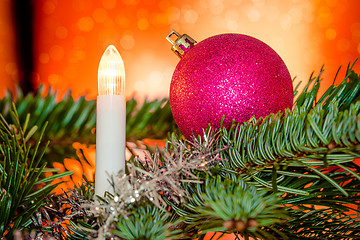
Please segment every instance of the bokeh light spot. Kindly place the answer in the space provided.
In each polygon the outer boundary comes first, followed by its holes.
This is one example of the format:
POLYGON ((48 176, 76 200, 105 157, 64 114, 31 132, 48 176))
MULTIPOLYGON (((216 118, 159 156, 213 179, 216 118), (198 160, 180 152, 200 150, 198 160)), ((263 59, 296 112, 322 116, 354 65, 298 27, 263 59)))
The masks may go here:
POLYGON ((64 39, 68 36, 68 32, 67 28, 66 28, 62 26, 58 27, 56 29, 56 36, 60 39, 64 39))
POLYGON ((321 27, 326 27, 331 23, 332 23, 334 18, 329 7, 325 6, 323 6, 319 9, 319 13, 317 19, 317 24, 321 27))
POLYGON ((351 26, 351 30, 352 38, 355 43, 359 43, 360 41, 360 22, 355 22, 357 23, 353 23, 351 26))
POLYGON ((6 64, 5 69, 6 72, 11 75, 14 74, 16 74, 18 70, 17 64, 13 62, 10 62, 6 64))
POLYGON ((322 6, 319 10, 319 16, 323 18, 329 17, 331 14, 330 8, 326 6, 322 6))
POLYGON ((325 33, 325 35, 328 40, 332 40, 336 38, 337 33, 336 32, 334 29, 330 28, 331 29, 327 29, 325 33))
POLYGON ((169 7, 166 11, 167 17, 168 15, 169 22, 175 22, 179 20, 180 18, 180 14, 181 14, 179 9, 175 7, 169 7))
POLYGON ((224 9, 224 5, 222 1, 223 0, 214 0, 210 2, 209 7, 210 12, 215 15, 218 15, 222 13, 224 9))
POLYGON ((49 62, 50 58, 49 54, 45 53, 41 53, 39 56, 39 62, 45 64, 49 62))
POLYGON ((98 9, 94 10, 93 15, 93 19, 94 17, 95 22, 99 23, 103 23, 107 20, 108 16, 106 10, 102 8, 96 8, 98 9))
POLYGON ((134 40, 133 36, 129 35, 124 35, 120 40, 120 44, 124 49, 129 50, 133 48, 135 44, 135 40, 134 40))
POLYGON ((42 9, 44 13, 49 15, 53 13, 55 10, 56 6, 54 2, 51 1, 47 1, 43 4, 43 8, 42 9))
POLYGON ((77 58, 80 60, 84 60, 86 58, 86 54, 85 51, 79 50, 77 52, 76 50, 76 54, 75 52, 77 58))
POLYGON ((196 8, 198 12, 203 12, 207 10, 208 8, 208 2, 205 0, 198 0, 200 1, 196 1, 194 4, 195 9, 196 8))
POLYGON ((290 17, 291 15, 292 21, 292 22, 297 23, 301 22, 301 21, 303 17, 303 12, 299 7, 296 7, 292 8, 289 12, 290 17))
POLYGON ((48 82, 52 85, 54 85, 58 83, 60 79, 60 76, 56 74, 50 74, 48 78, 48 82))
POLYGON ((258 22, 260 19, 261 15, 259 11, 257 9, 254 8, 250 9, 250 10, 247 15, 249 20, 252 22, 258 22))
POLYGON ((137 25, 140 30, 145 30, 149 28, 149 22, 146 18, 142 18, 138 20, 137 25))
POLYGON ((230 31, 237 31, 238 29, 238 25, 237 21, 231 20, 227 20, 226 25, 227 29, 230 31))
POLYGON ((196 23, 198 19, 198 15, 196 11, 192 10, 187 10, 184 15, 184 19, 186 23, 188 23, 192 24, 196 23))
POLYGON ((64 56, 64 51, 63 47, 62 47, 58 45, 54 45, 54 46, 50 48, 49 54, 51 59, 55 61, 60 61, 64 56))
POLYGON ((94 26, 94 24, 93 20, 89 17, 82 17, 84 18, 80 18, 77 23, 78 27, 81 31, 88 32, 92 30, 94 26))

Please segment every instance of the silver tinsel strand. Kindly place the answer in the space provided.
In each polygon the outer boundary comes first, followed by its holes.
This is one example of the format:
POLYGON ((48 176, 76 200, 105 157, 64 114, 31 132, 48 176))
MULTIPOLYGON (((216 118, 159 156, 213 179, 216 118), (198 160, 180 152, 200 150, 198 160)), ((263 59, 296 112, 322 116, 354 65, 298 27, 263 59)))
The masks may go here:
POLYGON ((113 224, 121 216, 129 216, 134 205, 144 201, 151 202, 161 209, 166 206, 164 199, 178 203, 183 201, 188 197, 188 193, 180 186, 184 182, 201 182, 193 172, 207 172, 211 166, 216 164, 219 160, 219 151, 214 145, 218 135, 209 131, 200 138, 195 138, 191 141, 174 138, 167 141, 165 149, 161 151, 157 149, 151 157, 147 152, 145 159, 140 159, 136 155, 134 163, 126 163, 130 174, 126 175, 123 170, 116 176, 110 176, 114 191, 114 195, 107 193, 101 200, 97 200, 92 204, 87 204, 82 207, 88 208, 95 216, 100 217, 103 221, 102 226, 98 232, 99 239, 103 239, 103 237, 111 237, 110 230, 114 228, 113 224), (141 163, 142 167, 135 163, 141 163))

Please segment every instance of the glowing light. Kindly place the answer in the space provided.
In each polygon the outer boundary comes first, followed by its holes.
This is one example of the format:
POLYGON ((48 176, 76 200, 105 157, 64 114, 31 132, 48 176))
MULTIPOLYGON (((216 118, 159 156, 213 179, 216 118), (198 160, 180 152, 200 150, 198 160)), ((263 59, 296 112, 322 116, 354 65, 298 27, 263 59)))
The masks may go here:
POLYGON ((100 61, 98 72, 98 90, 96 114, 96 147, 95 194, 103 196, 106 191, 113 192, 114 190, 108 180, 109 176, 111 178, 121 170, 125 168, 125 160, 126 154, 125 150, 126 140, 126 110, 125 87, 125 72, 123 60, 115 47, 111 44, 105 51, 100 61))
POLYGON ((54 3, 49 1, 45 2, 42 9, 44 13, 49 15, 53 13, 54 12, 56 7, 54 3))
POLYGON ((51 59, 55 61, 59 61, 64 58, 65 52, 62 46, 58 45, 55 45, 51 47, 50 50, 49 54, 51 59))
POLYGON ((249 11, 248 15, 248 19, 252 22, 258 22, 260 20, 261 16, 260 12, 257 9, 253 8, 249 11))
POLYGON ((48 78, 48 82, 52 85, 54 85, 58 83, 60 79, 60 76, 56 74, 50 74, 48 78))
POLYGON ((123 61, 120 55, 114 45, 110 45, 105 51, 100 61, 98 72, 98 91, 99 95, 125 95, 125 70, 123 61))
POLYGON ((55 33, 57 37, 61 39, 65 39, 68 35, 68 31, 67 28, 66 28, 62 26, 61 26, 57 28, 55 33))
POLYGON ((337 33, 334 29, 330 28, 331 29, 327 29, 325 33, 327 39, 332 40, 336 38, 337 33))
POLYGON ((184 17, 185 22, 192 24, 196 23, 198 19, 198 15, 196 11, 192 10, 189 10, 185 12, 184 17))
POLYGON ((83 17, 82 19, 81 17, 77 23, 78 27, 81 31, 88 32, 92 30, 94 26, 94 21, 89 17, 83 17))
POLYGON ((140 20, 139 18, 137 25, 140 30, 145 30, 149 28, 149 21, 145 18, 141 18, 140 20))
POLYGON ((204 162, 199 165, 201 167, 202 167, 206 166, 207 162, 204 162))
POLYGON ((16 63, 12 62, 8 63, 7 63, 5 67, 6 72, 9 74, 13 74, 17 72, 18 71, 18 67, 16 63))
POLYGON ((120 39, 120 43, 123 48, 129 50, 133 48, 135 44, 135 40, 134 40, 133 36, 129 35, 126 35, 124 36, 120 39))

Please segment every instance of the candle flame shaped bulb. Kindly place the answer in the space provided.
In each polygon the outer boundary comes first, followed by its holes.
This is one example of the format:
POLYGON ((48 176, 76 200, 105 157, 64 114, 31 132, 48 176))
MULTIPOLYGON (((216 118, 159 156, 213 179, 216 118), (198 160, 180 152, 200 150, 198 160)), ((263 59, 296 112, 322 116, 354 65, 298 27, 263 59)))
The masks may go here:
POLYGON ((105 51, 100 61, 98 72, 98 87, 96 129, 96 158, 95 181, 95 194, 103 197, 105 192, 109 192, 113 193, 114 189, 110 183, 116 177, 120 170, 125 168, 125 154, 126 132, 126 111, 125 84, 125 77, 124 64, 118 52, 114 46, 110 45, 105 51))
POLYGON ((109 45, 105 51, 100 61, 98 72, 98 95, 120 95, 125 96, 125 70, 123 61, 120 55, 114 45, 109 45))

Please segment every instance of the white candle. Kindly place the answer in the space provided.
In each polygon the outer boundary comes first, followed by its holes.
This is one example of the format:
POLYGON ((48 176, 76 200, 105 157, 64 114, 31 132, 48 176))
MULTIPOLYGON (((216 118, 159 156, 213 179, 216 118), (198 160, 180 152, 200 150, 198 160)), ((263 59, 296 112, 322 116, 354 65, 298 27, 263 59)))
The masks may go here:
POLYGON ((114 192, 109 181, 109 176, 113 176, 125 167, 125 150, 126 118, 125 80, 125 72, 123 60, 115 47, 111 44, 105 51, 101 59, 98 71, 98 85, 97 108, 96 137, 96 160, 95 183, 95 195, 104 196, 105 191, 114 192))

